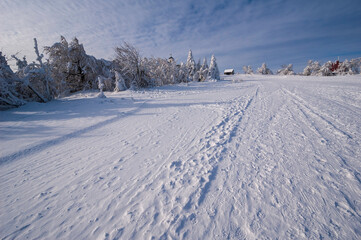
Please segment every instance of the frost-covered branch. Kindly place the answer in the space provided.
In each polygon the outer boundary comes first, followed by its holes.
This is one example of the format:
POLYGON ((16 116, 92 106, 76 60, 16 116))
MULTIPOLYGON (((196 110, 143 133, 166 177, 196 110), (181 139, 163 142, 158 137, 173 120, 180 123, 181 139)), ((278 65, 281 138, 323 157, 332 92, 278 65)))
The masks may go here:
POLYGON ((37 56, 37 59, 36 59, 40 64, 41 67, 43 67, 42 59, 44 56, 43 54, 39 54, 37 39, 35 37, 34 40, 34 46, 35 52, 37 56))

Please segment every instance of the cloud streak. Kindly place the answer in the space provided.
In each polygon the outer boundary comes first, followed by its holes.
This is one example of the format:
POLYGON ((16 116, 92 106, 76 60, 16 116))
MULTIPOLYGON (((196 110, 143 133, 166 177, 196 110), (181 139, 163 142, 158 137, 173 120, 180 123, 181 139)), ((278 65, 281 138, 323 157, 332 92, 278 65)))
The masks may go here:
POLYGON ((243 65, 251 65, 255 68, 265 61, 275 70, 282 64, 293 63, 298 71, 304 67, 308 59, 324 61, 340 56, 346 58, 361 56, 361 46, 359 42, 361 38, 361 5, 358 0, 328 1, 319 0, 313 1, 286 1, 278 0, 262 1, 258 0, 250 1, 180 1, 140 0, 136 1, 126 0, 121 1, 111 0, 103 2, 94 0, 83 0, 73 1, 67 0, 57 1, 35 0, 31 1, 19 0, 1 0, 0 5, 1 13, 0 20, 0 32, 0 49, 9 55, 19 51, 33 59, 32 38, 37 37, 40 45, 50 45, 59 40, 59 36, 63 35, 68 39, 76 36, 84 45, 87 52, 99 58, 111 59, 114 55, 114 47, 125 41, 131 42, 146 56, 168 57, 172 53, 179 61, 185 61, 188 49, 192 48, 195 58, 209 57, 212 53, 216 54, 221 69, 232 67, 239 71, 243 65))

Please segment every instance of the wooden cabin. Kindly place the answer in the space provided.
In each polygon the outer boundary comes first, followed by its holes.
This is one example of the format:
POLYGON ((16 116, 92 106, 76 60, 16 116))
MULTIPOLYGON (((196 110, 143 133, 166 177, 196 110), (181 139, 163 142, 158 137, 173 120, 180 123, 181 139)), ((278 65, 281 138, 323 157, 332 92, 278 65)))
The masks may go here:
POLYGON ((234 69, 225 69, 224 71, 224 75, 234 75, 234 69))

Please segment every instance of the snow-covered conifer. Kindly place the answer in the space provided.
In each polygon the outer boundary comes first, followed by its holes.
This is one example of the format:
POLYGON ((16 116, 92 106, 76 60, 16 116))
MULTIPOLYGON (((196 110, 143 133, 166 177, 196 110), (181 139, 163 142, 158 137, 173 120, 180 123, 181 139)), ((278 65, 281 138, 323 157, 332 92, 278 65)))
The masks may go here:
POLYGON ((103 92, 103 90, 105 86, 104 82, 104 78, 102 76, 98 76, 98 87, 100 91, 98 95, 99 98, 106 98, 106 97, 103 92))
POLYGON ((177 73, 178 71, 177 75, 178 73, 179 82, 188 82, 188 72, 187 68, 183 62, 182 61, 179 65, 180 66, 177 66, 178 70, 177 73))
POLYGON ((203 69, 208 69, 209 68, 208 65, 207 60, 208 59, 204 58, 203 63, 201 67, 203 69))
POLYGON ((186 66, 188 70, 188 75, 189 79, 193 80, 193 75, 195 74, 196 70, 196 64, 193 58, 192 52, 193 51, 189 50, 188 57, 187 56, 186 66))
POLYGON ((208 67, 207 60, 208 59, 204 58, 203 63, 199 71, 199 81, 205 81, 207 79, 208 75, 208 71, 209 71, 208 67))
POLYGON ((126 90, 124 79, 118 71, 114 71, 115 75, 115 86, 114 90, 115 92, 122 91, 126 90))
POLYGON ((196 65, 196 71, 199 71, 200 70, 202 65, 201 64, 201 59, 199 59, 196 65))
POLYGON ((220 80, 220 75, 217 63, 216 64, 216 59, 214 55, 212 55, 210 64, 209 68, 208 75, 210 79, 219 80, 220 80))
POLYGON ((195 72, 193 76, 193 81, 194 81, 196 82, 201 81, 201 80, 200 76, 201 78, 200 70, 199 70, 195 72))

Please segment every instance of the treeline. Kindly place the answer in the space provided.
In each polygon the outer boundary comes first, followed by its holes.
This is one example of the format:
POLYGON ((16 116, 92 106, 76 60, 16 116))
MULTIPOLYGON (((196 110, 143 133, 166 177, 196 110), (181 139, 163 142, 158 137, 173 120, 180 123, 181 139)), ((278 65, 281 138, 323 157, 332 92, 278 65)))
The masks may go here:
MULTIPOLYGON (((287 65, 283 65, 276 73, 278 75, 292 75, 315 76, 328 76, 345 75, 349 75, 360 74, 361 58, 354 59, 348 60, 347 59, 343 62, 338 61, 334 62, 328 61, 322 65, 316 61, 309 60, 307 65, 304 69, 302 73, 295 73, 293 70, 293 65, 291 64, 287 65)), ((264 75, 273 75, 273 73, 267 66, 264 62, 261 67, 257 69, 256 73, 264 75)), ((253 74, 254 72, 251 66, 243 66, 243 70, 245 74, 253 74)))
POLYGON ((48 58, 45 59, 43 54, 39 53, 38 45, 36 39, 34 39, 34 47, 37 57, 36 61, 29 64, 24 56, 23 60, 12 54, 11 59, 16 60, 17 70, 15 73, 9 66, 7 60, 0 51, 0 109, 6 109, 22 105, 30 101, 47 102, 55 98, 61 97, 79 91, 95 89, 100 89, 102 95, 102 91, 120 91, 130 89, 135 90, 141 88, 151 87, 193 81, 204 81, 212 79, 219 80, 220 78, 216 58, 212 56, 209 67, 205 58, 203 64, 195 62, 190 49, 186 63, 177 63, 173 57, 167 59, 150 57, 150 58, 142 57, 137 49, 133 46, 125 42, 120 46, 115 49, 116 57, 111 61, 96 58, 87 54, 86 53, 82 44, 81 45, 76 37, 70 43, 62 36, 60 41, 50 46, 44 47, 44 52, 48 58))

